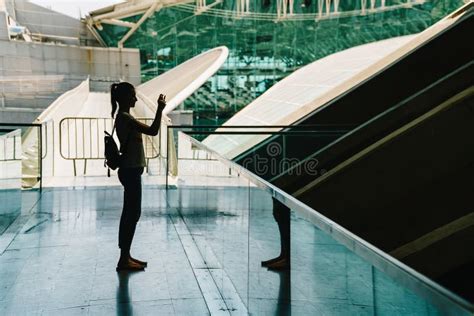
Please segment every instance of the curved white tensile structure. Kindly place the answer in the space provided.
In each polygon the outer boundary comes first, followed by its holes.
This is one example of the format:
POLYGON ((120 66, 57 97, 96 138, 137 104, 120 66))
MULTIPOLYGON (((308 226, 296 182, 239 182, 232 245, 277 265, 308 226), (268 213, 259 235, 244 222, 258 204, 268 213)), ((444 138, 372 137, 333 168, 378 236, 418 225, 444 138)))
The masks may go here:
MULTIPOLYGON (((55 175, 55 168, 60 168, 61 164, 66 162, 60 157, 59 150, 59 124, 61 118, 66 117, 77 116, 89 97, 89 78, 78 86, 66 92, 60 96, 46 109, 42 112, 34 122, 43 125, 43 133, 42 137, 43 152, 45 156, 42 166, 42 170, 43 176, 48 175, 55 175)), ((33 187, 37 182, 37 178, 40 169, 38 155, 38 128, 30 128, 25 134, 22 140, 22 187, 33 187)))
POLYGON ((137 91, 150 103, 153 104, 153 111, 156 111, 156 102, 161 92, 167 96, 167 105, 163 114, 167 114, 173 110, 207 81, 220 68, 227 58, 229 53, 227 47, 221 46, 205 52, 190 59, 176 67, 153 79, 137 87, 137 91))
MULTIPOLYGON (((275 125, 290 125, 306 115, 312 112, 340 93, 350 88, 365 78, 361 73, 371 68, 379 62, 383 61, 392 53, 409 43, 417 35, 410 35, 366 44, 348 49, 328 56, 301 68, 277 83, 227 121, 223 126, 242 125, 254 125, 258 126, 275 125)), ((203 143, 230 159, 235 157, 256 145, 272 135, 234 135, 212 135, 206 138, 203 143)), ((281 128, 270 129, 260 131, 277 131, 281 128)), ((232 128, 227 128, 222 131, 230 131, 232 128)), ((236 131, 243 131, 243 129, 236 129, 236 131)))
MULTIPOLYGON (((103 150, 103 129, 111 130, 111 114, 110 93, 104 93, 90 92, 88 79, 79 86, 63 94, 54 102, 36 119, 34 123, 40 123, 51 126, 43 139, 48 145, 48 150, 43 161, 43 176, 74 176, 73 161, 64 159, 65 144, 75 140, 75 135, 68 138, 67 134, 73 131, 79 135, 77 139, 78 151, 71 154, 80 156, 84 153, 82 148, 89 148, 89 144, 83 144, 82 139, 87 140, 96 135, 101 135, 90 147, 102 156, 103 150), (60 121, 67 117, 85 117, 109 119, 107 124, 97 125, 92 124, 76 125, 71 121, 70 126, 63 123, 60 127, 60 121), (63 147, 63 154, 61 156, 59 138, 60 133, 63 147)), ((160 93, 167 94, 167 106, 164 112, 164 124, 169 121, 166 115, 173 110, 210 78, 222 65, 228 57, 228 49, 223 46, 202 53, 147 82, 136 87, 138 101, 132 111, 136 117, 154 117, 157 106, 156 101, 160 93)), ((37 138, 35 133, 29 133, 22 141, 24 150, 23 173, 25 174, 24 185, 29 186, 34 185, 39 166, 33 161, 38 158, 37 138)), ((103 166, 103 160, 96 159, 87 162, 87 175, 106 175, 106 170, 103 166)), ((160 141, 156 136, 153 140, 156 146, 160 146, 160 141)), ((80 164, 78 175, 82 174, 83 164, 79 159, 80 164)))

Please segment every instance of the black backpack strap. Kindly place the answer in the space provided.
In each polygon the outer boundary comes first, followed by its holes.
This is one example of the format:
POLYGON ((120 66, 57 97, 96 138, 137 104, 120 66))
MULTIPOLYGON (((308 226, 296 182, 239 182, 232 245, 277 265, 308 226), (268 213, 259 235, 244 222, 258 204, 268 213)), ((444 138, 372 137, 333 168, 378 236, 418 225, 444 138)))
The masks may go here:
MULTIPOLYGON (((106 131, 105 130, 105 134, 112 138, 113 140, 113 136, 115 129, 116 125, 115 118, 114 121, 113 128, 111 134, 110 134, 106 131)), ((104 159, 104 167, 107 167, 107 176, 110 177, 110 168, 107 166, 106 159, 104 159)))
MULTIPOLYGON (((128 134, 127 132, 127 136, 125 141, 123 145, 123 147, 121 143, 120 144, 120 153, 124 154, 126 151, 127 150, 122 151, 122 146, 125 150, 126 148, 127 147, 130 136, 130 130, 128 134)), ((117 117, 119 115, 120 111, 117 113, 117 117)), ((115 127, 115 121, 114 123, 114 129, 115 127)), ((112 130, 112 134, 113 136, 113 132, 112 130)))
POLYGON ((115 128, 116 124, 114 119, 113 129, 112 130, 111 136, 112 138, 115 130, 115 128))

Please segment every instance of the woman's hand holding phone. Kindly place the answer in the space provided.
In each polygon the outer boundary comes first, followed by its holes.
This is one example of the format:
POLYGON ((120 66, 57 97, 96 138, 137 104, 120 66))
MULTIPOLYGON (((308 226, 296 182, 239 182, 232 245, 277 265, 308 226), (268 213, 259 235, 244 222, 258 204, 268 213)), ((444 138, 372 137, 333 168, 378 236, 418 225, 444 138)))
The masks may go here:
POLYGON ((166 95, 162 94, 161 93, 157 101, 158 105, 158 109, 156 109, 160 112, 162 112, 166 106, 166 95))

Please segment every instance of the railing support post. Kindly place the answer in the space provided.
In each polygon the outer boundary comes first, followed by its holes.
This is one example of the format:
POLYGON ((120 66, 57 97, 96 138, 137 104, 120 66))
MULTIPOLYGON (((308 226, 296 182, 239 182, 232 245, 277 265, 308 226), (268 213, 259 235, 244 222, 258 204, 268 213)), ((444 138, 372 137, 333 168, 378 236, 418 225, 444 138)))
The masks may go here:
POLYGON ((39 125, 39 147, 40 147, 38 151, 39 167, 39 174, 40 180, 39 178, 40 184, 39 189, 41 194, 42 191, 43 179, 42 162, 43 164, 42 155, 42 148, 43 144, 42 139, 42 133, 43 133, 42 129, 42 125, 39 125))
POLYGON ((165 187, 167 191, 168 189, 168 182, 169 164, 169 126, 167 126, 166 135, 166 169, 165 178, 166 176, 165 183, 165 187))

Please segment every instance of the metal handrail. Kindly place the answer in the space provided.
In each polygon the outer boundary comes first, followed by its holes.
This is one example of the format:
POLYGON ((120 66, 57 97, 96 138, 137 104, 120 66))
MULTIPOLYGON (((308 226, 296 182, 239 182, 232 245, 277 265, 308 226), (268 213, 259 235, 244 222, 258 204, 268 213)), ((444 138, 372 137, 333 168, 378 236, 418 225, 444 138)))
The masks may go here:
POLYGON ((263 189, 292 210, 298 213, 323 231, 374 266, 394 279, 400 284, 411 290, 427 300, 446 314, 459 315, 472 315, 474 312, 474 305, 423 275, 364 240, 343 227, 267 181, 234 162, 227 159, 197 140, 186 134, 182 133, 190 143, 213 156, 225 166, 243 176, 257 186, 263 189))
MULTIPOLYGON (((86 173, 88 160, 101 160, 105 159, 104 155, 103 138, 104 136, 103 131, 112 129, 113 123, 113 118, 95 117, 64 117, 59 123, 59 152, 61 157, 66 160, 73 160, 74 174, 76 176, 76 161, 80 160, 84 161, 84 173, 86 173), (82 137, 82 144, 78 141, 82 137)), ((160 157, 161 153, 161 149, 159 145, 155 146, 152 136, 144 135, 144 142, 145 158, 147 161, 147 166, 150 159, 154 159, 160 157), (147 150, 151 147, 151 151, 147 150)), ((155 119, 149 118, 138 117, 137 120, 146 124, 155 119)), ((159 131, 158 137, 161 137, 161 131, 159 131)))
MULTIPOLYGON (((23 134, 26 135, 31 132, 31 127, 32 128, 38 128, 39 135, 38 140, 38 147, 39 145, 38 154, 38 174, 36 178, 39 183, 39 187, 40 193, 42 190, 43 168, 43 162, 42 155, 41 153, 43 144, 42 141, 43 125, 39 123, 0 123, 0 127, 16 127, 14 128, 21 127, 29 127, 30 129, 29 129, 23 134)), ((24 161, 25 157, 22 157, 22 161, 24 161)), ((22 140, 22 146, 23 144, 23 138, 22 140)))
POLYGON ((43 136, 44 140, 41 142, 43 142, 42 153, 42 159, 45 159, 47 155, 49 150, 47 149, 49 148, 48 143, 48 130, 51 130, 52 136, 52 142, 53 148, 52 152, 54 152, 54 120, 53 122, 52 118, 41 123, 44 127, 44 131, 43 136), (51 129, 48 128, 48 124, 52 124, 53 125, 51 129))
MULTIPOLYGON (((109 124, 111 128, 113 123, 113 118, 81 117, 64 117, 59 124, 59 138, 60 154, 63 159, 68 160, 97 160, 104 159, 103 150, 99 150, 103 147, 100 145, 103 138, 103 131, 108 129, 109 124), (78 140, 78 128, 79 126, 83 137, 86 142, 82 141, 82 150, 80 150, 77 140, 78 140), (74 129, 71 135, 71 125, 65 125, 73 121, 74 129), (74 136, 75 144, 71 144, 69 141, 71 136, 74 136), (63 129, 67 129, 66 137, 64 134, 63 129), (71 150, 71 145, 74 146, 74 151, 71 150), (85 137, 87 132, 90 137, 85 137), (91 132, 95 127, 95 132, 91 133, 91 132), (66 146, 63 140, 66 140, 66 146), (67 153, 65 147, 68 147, 67 153), (104 124, 100 124, 101 120, 104 124), (97 140, 94 142, 91 140, 97 140), (94 144, 96 148, 93 148, 94 144), (79 152, 83 154, 78 154, 79 152)), ((145 159, 153 159, 159 157, 161 150, 154 145, 149 135, 144 135, 145 137, 144 147, 149 144, 152 148, 151 153, 145 151, 145 159)), ((138 118, 136 119, 146 124, 146 123, 154 120, 151 118, 138 118)))
POLYGON ((16 161, 21 160, 21 157, 17 157, 17 148, 16 144, 18 137, 21 141, 21 134, 18 130, 14 130, 0 137, 3 141, 3 153, 4 153, 3 157, 0 157, 0 161, 4 162, 11 161, 16 161), (10 139, 13 138, 13 154, 11 158, 7 158, 7 139, 10 139))

